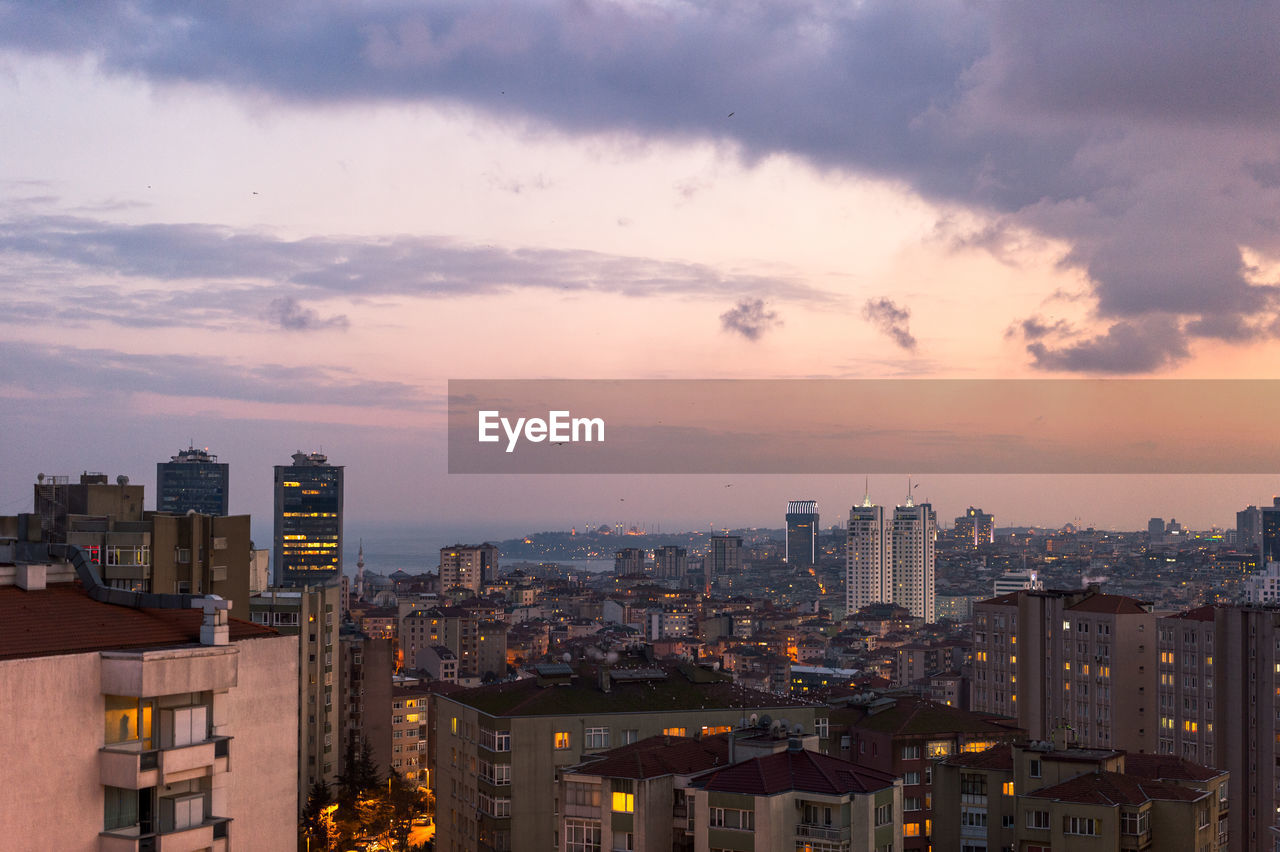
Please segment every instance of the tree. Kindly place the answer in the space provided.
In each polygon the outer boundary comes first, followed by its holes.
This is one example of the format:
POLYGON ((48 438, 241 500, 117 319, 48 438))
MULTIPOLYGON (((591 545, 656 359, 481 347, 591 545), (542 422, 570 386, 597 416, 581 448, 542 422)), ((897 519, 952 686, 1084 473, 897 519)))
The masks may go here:
POLYGON ((416 783, 392 769, 389 776, 385 796, 389 806, 389 834, 394 843, 393 848, 400 850, 410 850, 409 838, 412 831, 414 819, 428 811, 428 795, 416 783))
POLYGON ((336 829, 332 820, 332 811, 333 796, 330 786, 322 779, 312 786, 300 819, 300 826, 304 839, 312 849, 327 850, 332 842, 337 840, 336 829))

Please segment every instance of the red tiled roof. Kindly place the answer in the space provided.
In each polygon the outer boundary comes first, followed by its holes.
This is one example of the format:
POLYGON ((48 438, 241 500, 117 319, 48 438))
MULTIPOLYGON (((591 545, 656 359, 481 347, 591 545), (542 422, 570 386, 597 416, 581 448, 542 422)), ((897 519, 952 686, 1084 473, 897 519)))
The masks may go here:
POLYGON ((695 783, 709 791, 739 793, 754 795, 771 795, 791 790, 830 795, 843 795, 849 793, 869 793, 893 785, 896 776, 837 758, 807 750, 790 750, 742 762, 711 773, 695 783))
POLYGON ((1112 806, 1119 804, 1139 805, 1153 799, 1183 801, 1193 801, 1207 794, 1201 791, 1113 772, 1086 773, 1056 785, 1031 792, 1027 796, 1068 802, 1112 806))
POLYGON ((1169 616, 1169 618, 1173 618, 1206 622, 1213 622, 1215 619, 1216 606, 1210 604, 1169 616))
POLYGON ((1070 612, 1089 612, 1111 614, 1136 614, 1148 612, 1146 606, 1138 600, 1124 596, 1103 594, 1092 594, 1073 606, 1066 608, 1070 612))
MULTIPOLYGON (((140 609, 98 602, 89 598, 78 584, 52 584, 45 590, 25 591, 14 586, 0 587, 0 660, 110 650, 198 644, 202 613, 195 609, 140 609)), ((279 635, 271 628, 234 618, 229 620, 231 641, 279 635)))
POLYGON ((725 736, 716 736, 699 739, 659 735, 601 753, 595 761, 582 766, 577 770, 584 774, 606 777, 642 779, 673 775, 688 775, 728 764, 728 742, 725 736))
POLYGON ((972 753, 962 753, 949 758, 944 762, 950 765, 959 766, 968 768, 989 769, 1012 771, 1013 767, 1013 750, 1010 744, 1005 743, 994 746, 982 752, 972 753))
POLYGON ((1127 753, 1125 759, 1125 774, 1146 779, 1172 781, 1207 781, 1223 774, 1221 770, 1198 764, 1174 755, 1147 753, 1127 753))
POLYGON ((1018 599, 1017 591, 1009 593, 978 602, 983 605, 993 605, 1016 606, 1018 599))

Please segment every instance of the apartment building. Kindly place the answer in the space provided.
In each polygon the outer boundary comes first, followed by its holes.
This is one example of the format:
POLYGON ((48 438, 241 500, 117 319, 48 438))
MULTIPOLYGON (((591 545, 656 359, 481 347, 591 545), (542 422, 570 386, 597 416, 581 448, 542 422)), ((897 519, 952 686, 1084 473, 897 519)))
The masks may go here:
POLYGON ((296 846, 297 638, 227 616, 227 601, 187 596, 125 594, 102 585, 95 565, 76 548, 38 548, 0 541, 0 717, 0 789, 5 789, 6 807, 0 807, 0 845, 16 852, 57 849, 72 852, 121 852, 162 849, 288 849, 296 846))
POLYGON ((688 664, 645 668, 583 669, 579 672, 563 664, 536 666, 536 677, 435 696, 434 712, 437 849, 455 852, 466 850, 556 849, 560 827, 555 812, 555 773, 580 762, 584 756, 657 735, 684 736, 724 733, 753 713, 813 730, 821 708, 808 703, 737 687, 725 675, 688 664))

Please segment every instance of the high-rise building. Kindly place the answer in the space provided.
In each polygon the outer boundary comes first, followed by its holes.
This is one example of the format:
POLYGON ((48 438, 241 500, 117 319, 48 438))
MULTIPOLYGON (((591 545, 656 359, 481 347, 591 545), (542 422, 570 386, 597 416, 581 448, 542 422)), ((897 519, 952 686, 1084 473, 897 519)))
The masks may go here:
POLYGON ((655 549, 655 576, 664 579, 682 579, 688 572, 688 554, 686 549, 672 545, 663 545, 655 549))
POLYGON ((816 501, 809 500, 789 501, 785 518, 786 532, 786 544, 785 559, 789 564, 807 566, 816 565, 819 516, 816 501))
POLYGON ((1260 523, 1259 538, 1260 554, 1259 569, 1265 569, 1267 563, 1274 561, 1280 562, 1280 497, 1275 497, 1271 507, 1263 507, 1260 511, 1260 523))
POLYGON ((1256 505, 1251 505, 1236 513, 1236 547, 1246 550, 1251 549, 1255 550, 1260 546, 1261 518, 1260 510, 1256 505))
POLYGON ((174 514, 184 514, 190 510, 207 515, 219 516, 228 515, 229 464, 217 462, 217 457, 206 450, 190 447, 173 456, 170 461, 157 463, 157 488, 156 507, 158 511, 174 514))
POLYGON ((712 583, 720 576, 741 574, 743 569, 742 560, 742 538, 738 536, 711 536, 708 543, 709 549, 704 561, 704 572, 708 583, 712 583))
POLYGON ((1165 534, 1165 523, 1163 518, 1153 517, 1148 521, 1148 540, 1150 544, 1158 544, 1163 543, 1165 534))
POLYGON ((307 587, 272 588, 250 599, 252 619, 255 623, 272 627, 281 634, 299 637, 292 647, 297 657, 292 663, 294 698, 292 706, 299 708, 296 728, 297 746, 296 784, 300 802, 304 801, 313 786, 320 781, 333 784, 340 769, 341 747, 343 738, 341 690, 344 674, 340 644, 340 588, 336 582, 307 587))
POLYGON ((972 506, 967 509, 965 514, 955 519, 954 536, 957 542, 967 547, 973 547, 994 543, 994 516, 972 506))
POLYGON ((315 452, 308 454, 299 452, 292 455, 292 465, 274 467, 274 577, 277 586, 310 585, 338 580, 342 572, 344 467, 330 465, 326 456, 315 452))
POLYGON ((446 591, 453 588, 464 588, 478 595, 485 584, 496 578, 498 567, 498 549, 495 545, 484 543, 480 545, 456 545, 440 549, 440 568, 441 590, 446 591))
POLYGON ((614 573, 620 576, 635 575, 644 573, 645 559, 645 552, 642 548, 626 547, 619 549, 615 552, 614 573))
POLYGON ((884 540, 884 508, 873 504, 867 495, 862 504, 851 508, 847 533, 846 552, 846 612, 853 613, 866 606, 876 603, 883 603, 892 601, 892 592, 886 568, 884 540))
POLYGON ((906 505, 896 506, 887 538, 886 559, 892 594, 892 602, 908 609, 913 617, 923 618, 928 623, 936 622, 935 572, 936 513, 928 502, 917 505, 908 497, 906 505))
POLYGON ((1074 746, 1155 752, 1160 717, 1153 697, 1156 692, 1155 616, 1149 603, 1088 589, 1069 591, 1021 591, 982 602, 974 607, 974 676, 971 706, 975 711, 1013 715, 1032 739, 1049 740, 1058 735, 1074 746))

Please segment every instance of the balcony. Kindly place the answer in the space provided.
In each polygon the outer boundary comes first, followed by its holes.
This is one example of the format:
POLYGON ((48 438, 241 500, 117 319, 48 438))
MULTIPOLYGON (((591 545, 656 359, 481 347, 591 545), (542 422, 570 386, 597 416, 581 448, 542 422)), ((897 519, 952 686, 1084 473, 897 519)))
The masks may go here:
POLYGON ((104 785, 137 790, 228 771, 230 737, 218 736, 199 743, 158 750, 141 750, 136 742, 107 745, 100 750, 100 783, 104 785))
POLYGON ((797 839, 808 839, 849 844, 851 837, 850 828, 802 823, 796 825, 796 833, 797 839))
POLYGON ((213 852, 227 852, 230 818, 210 817, 197 825, 160 833, 145 831, 140 826, 104 831, 99 834, 99 852, 196 852, 201 849, 213 852))

